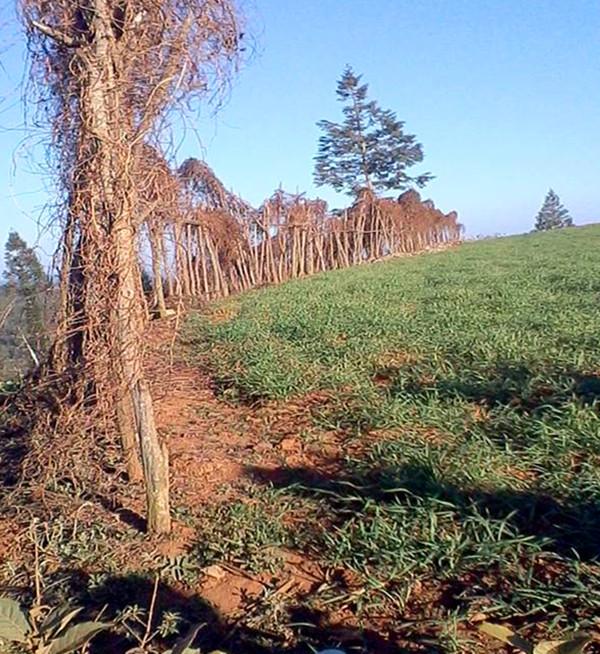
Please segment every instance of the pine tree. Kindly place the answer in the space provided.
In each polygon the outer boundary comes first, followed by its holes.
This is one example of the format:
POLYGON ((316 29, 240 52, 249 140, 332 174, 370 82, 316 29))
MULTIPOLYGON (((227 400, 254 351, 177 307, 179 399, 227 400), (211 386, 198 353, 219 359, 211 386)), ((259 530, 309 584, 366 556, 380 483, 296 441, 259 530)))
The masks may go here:
POLYGON ((44 309, 45 303, 44 295, 50 286, 42 266, 34 250, 21 238, 17 232, 10 232, 5 247, 5 270, 4 275, 8 291, 15 295, 22 309, 22 326, 20 330, 28 345, 34 348, 37 353, 44 347, 45 340, 44 336, 45 328, 44 309))
POLYGON ((339 101, 344 103, 343 111, 344 119, 341 124, 322 119, 316 124, 325 132, 319 139, 318 153, 315 159, 314 181, 318 186, 331 185, 334 189, 355 195, 363 188, 373 190, 402 190, 413 184, 422 188, 432 177, 429 173, 410 178, 406 170, 423 160, 423 151, 415 136, 404 133, 404 122, 398 120, 394 112, 381 109, 376 102, 367 99, 368 85, 360 83, 361 79, 348 65, 337 85, 337 96, 339 101))
POLYGON ((540 231, 544 231, 572 226, 573 221, 567 209, 562 205, 558 196, 551 188, 547 194, 543 204, 537 215, 535 225, 535 230, 540 231))

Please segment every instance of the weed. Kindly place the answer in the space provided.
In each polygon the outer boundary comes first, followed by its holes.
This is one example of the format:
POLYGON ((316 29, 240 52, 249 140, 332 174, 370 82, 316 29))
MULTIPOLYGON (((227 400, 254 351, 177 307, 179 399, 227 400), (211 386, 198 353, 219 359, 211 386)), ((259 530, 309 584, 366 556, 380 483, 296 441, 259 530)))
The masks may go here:
POLYGON ((298 508, 293 498, 275 490, 249 487, 248 499, 213 508, 204 518, 204 523, 200 530, 195 555, 203 566, 226 558, 243 568, 252 572, 273 571, 280 567, 282 562, 280 555, 281 548, 292 546, 299 541, 292 528, 286 526, 284 519, 290 516, 291 511, 298 508))

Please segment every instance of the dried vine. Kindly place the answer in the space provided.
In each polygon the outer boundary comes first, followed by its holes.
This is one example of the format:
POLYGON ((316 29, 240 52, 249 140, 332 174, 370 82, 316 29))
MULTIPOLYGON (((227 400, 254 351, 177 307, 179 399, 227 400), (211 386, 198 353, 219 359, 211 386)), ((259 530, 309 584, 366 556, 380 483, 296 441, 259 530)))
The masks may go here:
POLYGON ((291 195, 279 190, 257 210, 226 190, 210 168, 198 160, 188 159, 178 170, 180 200, 177 209, 164 216, 161 240, 167 247, 153 247, 152 273, 159 312, 164 315, 165 295, 173 297, 212 299, 263 285, 280 283, 288 279, 358 264, 394 255, 413 253, 454 244, 461 240, 462 228, 455 212, 445 215, 429 201, 422 202, 416 191, 407 191, 396 200, 378 198, 366 189, 349 209, 332 215, 323 201, 306 199, 303 195, 291 195))
POLYGON ((64 467, 85 477, 89 450, 98 454, 99 439, 103 447, 115 423, 130 479, 144 478, 147 496, 148 528, 153 533, 169 532, 168 455, 156 432, 150 394, 142 371, 142 334, 147 314, 141 283, 138 252, 140 234, 146 225, 152 234, 160 234, 167 209, 168 187, 157 194, 157 185, 168 176, 156 163, 164 158, 151 146, 168 127, 170 112, 182 100, 219 89, 234 68, 239 47, 238 14, 233 0, 20 0, 21 15, 29 37, 32 89, 52 132, 51 154, 58 174, 63 199, 60 280, 60 324, 49 365, 44 368, 46 378, 66 387, 52 434, 70 442, 60 449, 66 459, 55 461, 56 449, 44 442, 32 452, 42 469, 64 467), (82 438, 73 418, 80 425, 93 426, 86 433, 85 455, 74 443, 82 438))

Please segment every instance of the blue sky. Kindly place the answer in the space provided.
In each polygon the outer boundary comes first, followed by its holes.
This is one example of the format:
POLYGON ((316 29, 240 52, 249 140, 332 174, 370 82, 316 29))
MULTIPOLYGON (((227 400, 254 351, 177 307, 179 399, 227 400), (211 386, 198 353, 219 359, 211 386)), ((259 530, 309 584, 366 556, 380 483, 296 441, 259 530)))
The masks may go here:
MULTIPOLYGON (((548 188, 553 187, 578 223, 600 221, 600 2, 596 0, 253 0, 244 3, 248 32, 254 35, 256 51, 235 80, 227 103, 214 117, 207 108, 177 135, 179 161, 188 156, 205 157, 225 184, 256 205, 281 183, 286 189, 323 197, 337 207, 347 200, 326 189, 316 189, 312 182, 312 168, 319 131, 315 124, 320 118, 339 119, 340 107, 335 98, 335 83, 347 62, 364 75, 372 97, 397 114, 424 145, 425 159, 423 167, 437 177, 424 191, 443 211, 457 210, 470 235, 527 232, 548 188)), ((12 227, 49 253, 52 248, 52 235, 40 232, 40 212, 51 194, 52 182, 32 172, 39 149, 19 145, 28 134, 34 143, 39 135, 24 130, 20 85, 24 70, 24 39, 7 3, 2 21, 4 47, 0 54, 0 243, 12 227)))

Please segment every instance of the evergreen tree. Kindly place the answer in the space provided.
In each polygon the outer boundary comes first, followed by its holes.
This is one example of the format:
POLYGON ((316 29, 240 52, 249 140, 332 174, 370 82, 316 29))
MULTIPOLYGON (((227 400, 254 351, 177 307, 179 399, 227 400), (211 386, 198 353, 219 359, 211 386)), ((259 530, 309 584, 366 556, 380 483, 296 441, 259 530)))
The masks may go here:
POLYGON ((348 65, 337 85, 337 96, 339 101, 344 103, 343 111, 344 119, 341 124, 322 119, 317 124, 324 132, 319 140, 318 151, 315 161, 314 180, 318 186, 331 185, 334 189, 356 195, 362 187, 372 190, 402 190, 413 184, 422 187, 433 177, 427 173, 412 178, 406 173, 407 169, 423 160, 423 151, 415 136, 404 133, 404 122, 398 120, 394 112, 381 109, 376 102, 367 99, 368 85, 360 83, 361 79, 348 65))
POLYGON ((535 230, 539 231, 543 231, 572 226, 573 222, 568 210, 562 205, 558 196, 552 189, 550 189, 540 210, 537 215, 535 225, 535 230))
POLYGON ((21 238, 17 232, 11 232, 6 243, 4 260, 6 269, 4 274, 8 291, 15 295, 21 307, 22 323, 21 331, 28 343, 38 352, 42 349, 44 342, 45 323, 44 316, 44 295, 50 286, 42 266, 34 250, 21 238))

